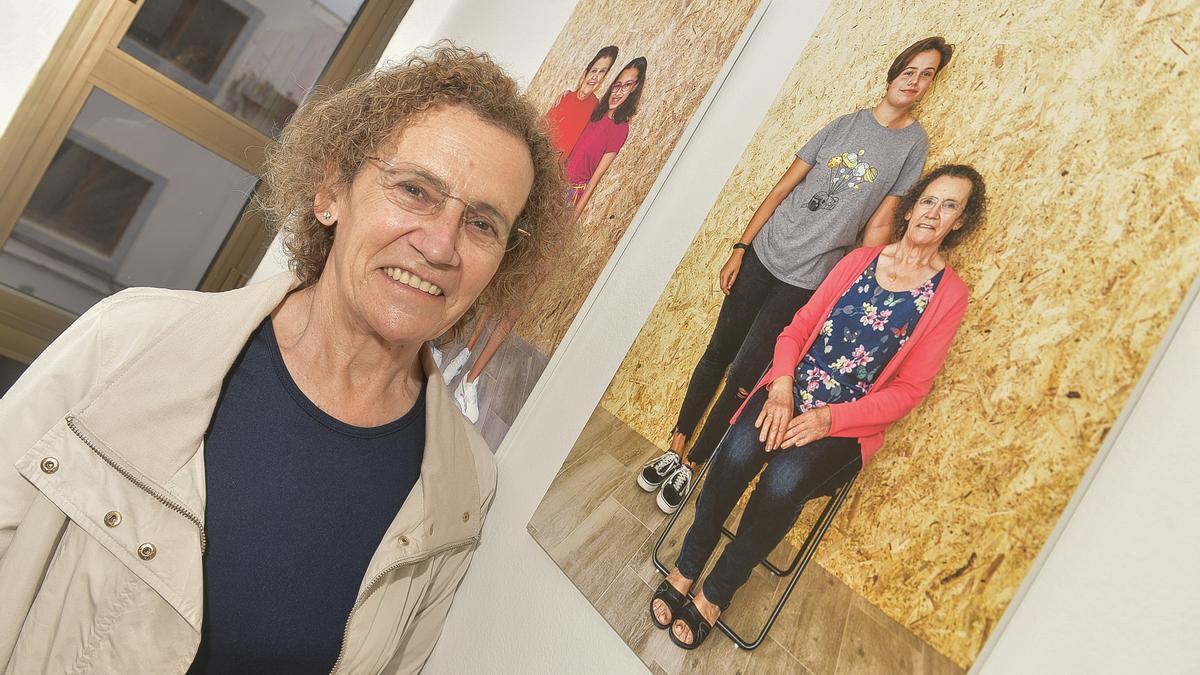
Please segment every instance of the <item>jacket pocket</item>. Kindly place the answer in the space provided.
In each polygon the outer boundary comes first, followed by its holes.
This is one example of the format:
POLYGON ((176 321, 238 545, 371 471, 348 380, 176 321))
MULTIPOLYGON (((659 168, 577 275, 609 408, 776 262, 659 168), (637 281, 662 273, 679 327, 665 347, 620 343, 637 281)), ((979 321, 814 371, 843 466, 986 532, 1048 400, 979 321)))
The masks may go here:
MULTIPOLYGON (((68 418, 61 421, 16 462, 16 468, 75 525, 153 590, 198 631, 201 620, 202 578, 200 540, 196 525, 126 476, 131 471, 112 461, 115 453, 106 458, 99 443, 71 426, 68 418)), ((170 494, 163 487, 150 485, 151 489, 170 494)))
POLYGON ((200 635, 180 615, 140 578, 115 558, 93 537, 72 521, 68 521, 56 547, 14 647, 8 672, 85 673, 184 672, 193 657, 200 635))

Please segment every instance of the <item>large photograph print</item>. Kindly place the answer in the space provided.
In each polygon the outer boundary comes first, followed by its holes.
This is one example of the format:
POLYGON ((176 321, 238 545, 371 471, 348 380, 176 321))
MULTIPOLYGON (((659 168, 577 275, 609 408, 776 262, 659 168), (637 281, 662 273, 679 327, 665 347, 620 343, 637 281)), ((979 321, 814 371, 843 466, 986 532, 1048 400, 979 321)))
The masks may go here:
POLYGON ((592 287, 737 42, 760 0, 665 0, 581 0, 532 81, 527 93, 543 112, 571 188, 563 197, 572 207, 575 219, 569 239, 555 260, 540 271, 541 283, 524 307, 513 315, 497 316, 484 310, 465 342, 440 346, 443 370, 458 405, 476 425, 493 450, 497 449, 592 287))
POLYGON ((530 533, 653 672, 962 673, 974 663, 1105 440, 1200 268, 1200 171, 1194 161, 1200 91, 1186 85, 1200 23, 1192 3, 964 2, 954 8, 929 0, 895 5, 847 0, 829 8, 528 525, 530 533), (664 577, 688 569, 723 620, 694 651, 682 649, 705 632, 705 606, 663 588, 664 577), (775 396, 806 421, 786 430, 799 441, 767 449, 753 423, 772 426, 775 396), (915 276, 889 252, 940 240, 946 265, 915 276), (947 64, 935 47, 902 62, 890 87, 889 65, 909 44, 936 34, 955 46, 947 64), (886 233, 901 249, 856 249, 881 237, 880 207, 897 204, 904 230, 886 233), (923 97, 910 112, 928 139, 880 133, 915 129, 897 114, 914 96, 923 97), (652 598, 687 630, 656 627, 652 598), (972 201, 986 182, 987 215, 972 227, 972 201), (686 450, 697 466, 685 475, 671 448, 686 450), (730 248, 757 222, 749 250, 730 248), (730 402, 751 418, 730 428, 730 402), (753 391, 766 371, 768 380, 796 384, 753 391), (677 510, 671 491, 697 486, 677 510), (817 474, 824 476, 800 495, 795 486, 817 474))

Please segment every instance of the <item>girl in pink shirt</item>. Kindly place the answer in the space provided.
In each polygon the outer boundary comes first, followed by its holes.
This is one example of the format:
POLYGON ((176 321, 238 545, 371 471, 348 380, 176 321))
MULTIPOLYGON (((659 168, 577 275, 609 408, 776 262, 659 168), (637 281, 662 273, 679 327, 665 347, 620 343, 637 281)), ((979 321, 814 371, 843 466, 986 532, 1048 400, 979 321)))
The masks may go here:
POLYGON ((631 61, 621 70, 592 114, 589 122, 579 137, 566 163, 566 174, 569 185, 568 200, 573 205, 576 218, 582 213, 595 189, 627 139, 629 131, 629 120, 635 114, 645 82, 647 61, 643 56, 631 61))

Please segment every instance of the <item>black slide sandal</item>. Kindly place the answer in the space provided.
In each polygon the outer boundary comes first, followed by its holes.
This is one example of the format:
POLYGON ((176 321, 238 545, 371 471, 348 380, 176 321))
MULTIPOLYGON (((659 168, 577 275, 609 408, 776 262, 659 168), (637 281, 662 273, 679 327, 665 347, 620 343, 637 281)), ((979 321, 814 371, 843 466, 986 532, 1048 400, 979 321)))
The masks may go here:
POLYGON ((673 643, 686 650, 693 650, 700 646, 711 631, 713 626, 703 616, 693 602, 689 600, 680 610, 675 617, 675 621, 681 621, 688 627, 692 634, 692 640, 691 644, 682 642, 672 629, 669 634, 673 643))
POLYGON ((650 612, 653 623, 660 629, 667 629, 678 615, 681 606, 687 601, 686 597, 672 586, 668 581, 664 580, 652 597, 650 608, 650 612), (671 619, 665 624, 659 623, 658 619, 654 612, 654 600, 661 600, 671 612, 671 619))

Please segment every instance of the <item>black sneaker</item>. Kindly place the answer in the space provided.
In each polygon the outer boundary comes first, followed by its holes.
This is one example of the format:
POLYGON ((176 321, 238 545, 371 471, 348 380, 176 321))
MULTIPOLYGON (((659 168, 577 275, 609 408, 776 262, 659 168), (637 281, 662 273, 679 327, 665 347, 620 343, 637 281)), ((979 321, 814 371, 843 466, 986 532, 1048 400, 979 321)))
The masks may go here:
POLYGON ((672 514, 680 507, 688 493, 693 479, 693 471, 685 465, 680 465, 663 483, 662 487, 656 499, 657 506, 666 514, 672 514))
POLYGON ((668 450, 662 455, 647 462, 637 477, 637 483, 645 491, 652 492, 658 489, 666 479, 670 475, 680 466, 681 461, 678 455, 668 450))

